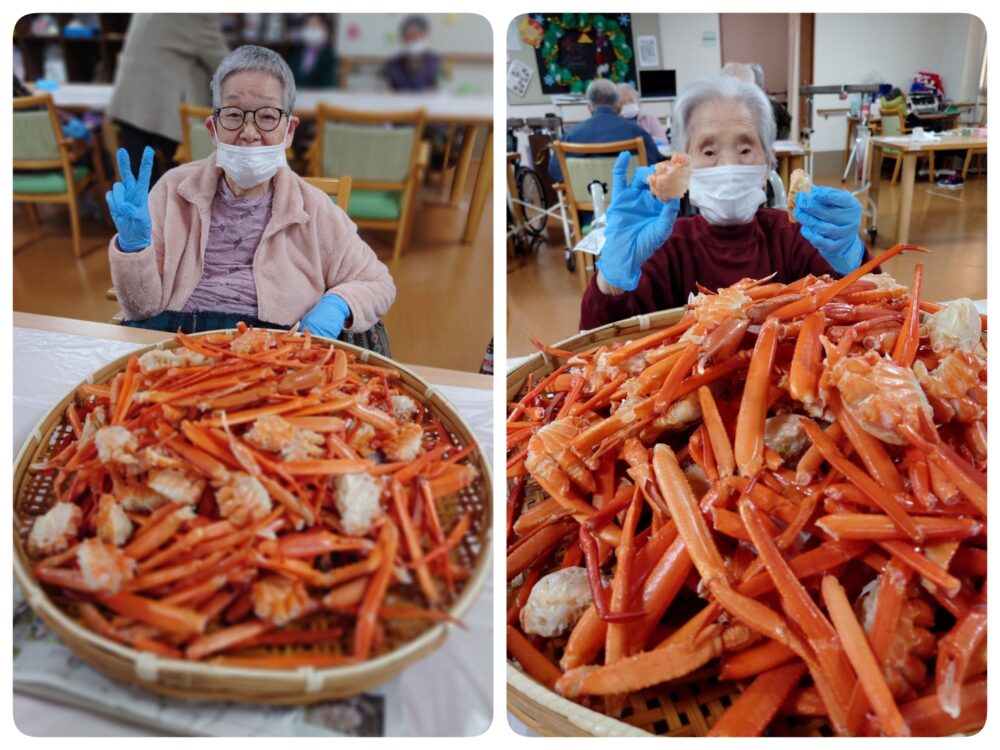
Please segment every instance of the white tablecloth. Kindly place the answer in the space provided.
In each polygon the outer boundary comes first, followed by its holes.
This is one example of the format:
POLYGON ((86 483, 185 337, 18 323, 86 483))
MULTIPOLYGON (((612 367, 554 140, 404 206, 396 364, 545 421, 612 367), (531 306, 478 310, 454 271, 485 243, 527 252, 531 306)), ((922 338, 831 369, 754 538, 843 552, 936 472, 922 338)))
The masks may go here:
MULTIPOLYGON (((469 736, 484 732, 492 721, 492 585, 489 580, 482 594, 464 618, 465 629, 453 628, 444 645, 429 657, 413 665, 377 692, 384 696, 387 734, 423 736, 469 736)), ((15 662, 14 720, 21 731, 28 735, 67 736, 145 735, 170 733, 241 734, 240 726, 225 722, 225 706, 176 701, 132 689, 127 704, 113 705, 118 685, 95 673, 88 674, 88 684, 107 684, 109 700, 103 715, 93 708, 79 709, 37 695, 29 696, 17 691, 17 666, 15 662)), ((91 372, 141 346, 135 344, 15 327, 13 334, 14 374, 13 441, 16 451, 48 410, 91 372)), ((486 457, 492 456, 492 398, 489 390, 439 386, 440 392, 449 399, 473 430, 486 457)), ((269 712, 266 732, 289 734, 281 728, 295 726, 300 733, 329 734, 320 724, 303 720, 305 708, 254 709, 269 712)))

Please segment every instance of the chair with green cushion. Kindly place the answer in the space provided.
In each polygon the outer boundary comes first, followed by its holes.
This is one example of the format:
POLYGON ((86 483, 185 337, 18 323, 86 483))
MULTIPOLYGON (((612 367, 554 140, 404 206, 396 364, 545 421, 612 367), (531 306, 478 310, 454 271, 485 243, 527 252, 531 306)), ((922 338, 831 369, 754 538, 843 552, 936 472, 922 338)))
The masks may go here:
POLYGON ((78 199, 80 194, 94 183, 98 184, 103 194, 107 189, 97 138, 90 143, 64 136, 52 98, 48 93, 26 97, 14 97, 13 102, 13 201, 30 205, 33 213, 35 203, 61 203, 67 205, 70 215, 74 255, 79 258, 84 255, 81 240, 78 199), (92 168, 80 163, 88 154, 91 158, 92 168))
POLYGON ((178 149, 175 159, 178 163, 185 163, 202 159, 207 157, 213 153, 215 147, 208 129, 204 124, 206 119, 212 115, 212 109, 208 107, 181 103, 179 107, 182 137, 182 142, 178 149))
MULTIPOLYGON (((558 141, 552 143, 565 181, 553 186, 565 201, 569 209, 572 223, 573 245, 577 245, 586 233, 578 216, 581 211, 591 212, 595 209, 589 190, 590 183, 596 180, 607 186, 606 206, 610 204, 613 166, 619 153, 623 151, 633 152, 628 172, 629 180, 636 166, 646 166, 648 161, 642 137, 614 142, 581 144, 558 141)), ((584 290, 589 282, 588 268, 583 253, 578 252, 576 265, 581 285, 584 290)))
POLYGON ((421 142, 424 126, 424 110, 389 112, 361 112, 332 107, 319 103, 316 114, 316 141, 309 173, 314 176, 350 176, 352 180, 351 200, 348 213, 358 226, 395 231, 392 262, 396 264, 410 238, 419 184, 421 142))

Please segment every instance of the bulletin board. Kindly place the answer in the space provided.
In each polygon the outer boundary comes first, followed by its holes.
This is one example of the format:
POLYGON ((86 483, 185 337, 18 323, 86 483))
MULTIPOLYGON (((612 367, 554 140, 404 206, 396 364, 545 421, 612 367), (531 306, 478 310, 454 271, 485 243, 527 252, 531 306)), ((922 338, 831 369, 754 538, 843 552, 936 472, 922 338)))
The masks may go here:
POLYGON ((636 76, 631 13, 574 13, 552 14, 534 13, 523 17, 517 30, 523 43, 533 48, 543 94, 583 94, 591 81, 596 78, 605 78, 617 83, 627 82, 635 86, 636 76))

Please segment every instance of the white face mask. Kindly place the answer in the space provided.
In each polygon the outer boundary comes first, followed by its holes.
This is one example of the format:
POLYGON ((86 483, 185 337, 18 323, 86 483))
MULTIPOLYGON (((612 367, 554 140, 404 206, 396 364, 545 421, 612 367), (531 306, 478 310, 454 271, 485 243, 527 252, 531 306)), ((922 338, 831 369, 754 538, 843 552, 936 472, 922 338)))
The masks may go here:
POLYGON ((327 32, 322 28, 314 26, 307 26, 302 31, 302 40, 304 44, 315 47, 322 46, 327 43, 327 32))
POLYGON ((428 42, 425 39, 403 44, 403 50, 406 55, 413 57, 419 56, 425 53, 429 48, 428 42))
POLYGON ((278 169, 286 165, 284 138, 280 143, 272 146, 237 146, 218 142, 216 146, 216 163, 234 183, 244 190, 260 185, 271 179, 278 169))
POLYGON ((765 184, 769 171, 768 165, 728 165, 692 170, 689 185, 690 201, 709 223, 726 226, 746 224, 752 219, 757 210, 766 200, 765 184))
POLYGON ((637 117, 639 113, 639 105, 634 103, 623 105, 620 114, 624 119, 633 119, 637 117))

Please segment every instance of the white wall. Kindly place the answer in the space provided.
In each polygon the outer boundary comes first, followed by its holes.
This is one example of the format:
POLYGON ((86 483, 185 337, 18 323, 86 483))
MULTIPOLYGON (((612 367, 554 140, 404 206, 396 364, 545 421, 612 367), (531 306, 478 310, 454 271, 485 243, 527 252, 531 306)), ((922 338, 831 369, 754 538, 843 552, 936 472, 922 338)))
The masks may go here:
MULTIPOLYGON (((947 97, 957 101, 970 101, 974 97, 985 47, 985 29, 977 17, 965 14, 840 14, 818 13, 815 24, 814 84, 820 85, 874 82, 889 82, 907 92, 914 75, 921 70, 941 74, 947 97)), ((846 120, 842 117, 814 118, 813 151, 843 150, 846 134, 846 120)), ((815 109, 847 107, 848 103, 833 95, 815 96, 815 109)))
POLYGON ((673 69, 677 71, 677 90, 681 91, 699 76, 717 74, 722 68, 722 51, 719 45, 719 13, 660 13, 660 67, 666 70, 673 69), (715 41, 709 45, 702 41, 702 32, 710 32, 715 35, 715 41))
MULTIPOLYGON (((399 51, 398 26, 406 14, 396 13, 340 13, 337 19, 337 51, 340 56, 389 57, 399 51)), ((492 28, 488 20, 482 16, 470 13, 427 13, 422 15, 428 20, 430 27, 429 45, 439 53, 490 54, 493 50, 492 28)), ((455 65, 452 79, 444 84, 455 90, 470 86, 475 92, 487 94, 492 91, 492 65, 468 64, 455 65)), ((377 67, 366 66, 350 76, 347 83, 348 88, 368 90, 387 88, 379 76, 377 67)))

